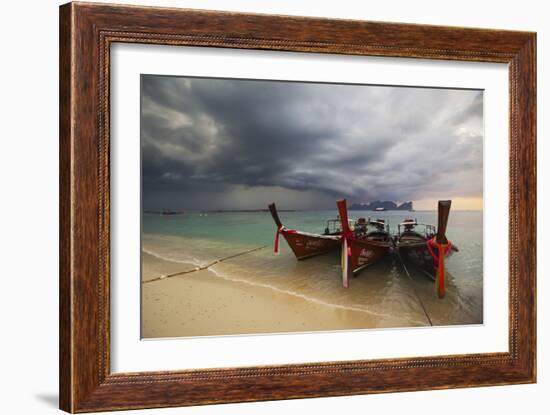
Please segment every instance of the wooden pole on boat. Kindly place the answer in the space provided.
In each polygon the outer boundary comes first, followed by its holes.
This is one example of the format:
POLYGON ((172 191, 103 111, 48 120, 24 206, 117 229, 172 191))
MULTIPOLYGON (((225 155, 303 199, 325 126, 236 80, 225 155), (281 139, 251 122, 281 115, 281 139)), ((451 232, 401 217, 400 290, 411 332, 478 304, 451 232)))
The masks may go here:
POLYGON ((436 242, 439 244, 447 244, 446 231, 447 226, 451 205, 451 200, 442 200, 438 202, 438 225, 437 229, 436 242))
POLYGON ((268 205, 268 207, 275 222, 277 226, 277 227, 281 228, 283 225, 279 217, 276 207, 275 203, 272 203, 268 205))
POLYGON ((351 248, 349 245, 349 239, 352 232, 349 226, 348 219, 347 203, 345 199, 339 199, 337 203, 342 230, 342 272, 343 286, 348 289, 349 285, 349 281, 351 272, 351 248))
POLYGON ((275 222, 277 226, 277 228, 274 241, 274 252, 277 256, 278 255, 280 250, 280 235, 283 230, 284 227, 279 217, 276 207, 275 203, 270 203, 268 207, 275 222))
POLYGON ((438 250, 438 265, 436 269, 436 281, 435 288, 439 298, 443 298, 445 294, 445 252, 448 241, 446 237, 446 231, 451 205, 451 200, 443 200, 438 202, 438 224, 436 238, 436 243, 438 250))

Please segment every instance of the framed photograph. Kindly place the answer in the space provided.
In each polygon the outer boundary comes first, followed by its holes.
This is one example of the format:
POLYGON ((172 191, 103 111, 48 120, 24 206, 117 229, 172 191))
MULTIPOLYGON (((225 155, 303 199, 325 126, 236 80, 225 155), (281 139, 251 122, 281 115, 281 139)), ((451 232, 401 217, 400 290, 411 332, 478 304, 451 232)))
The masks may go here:
POLYGON ((60 7, 60 407, 68 413, 527 383, 536 382, 536 34, 525 32, 96 4, 70 3, 60 7))

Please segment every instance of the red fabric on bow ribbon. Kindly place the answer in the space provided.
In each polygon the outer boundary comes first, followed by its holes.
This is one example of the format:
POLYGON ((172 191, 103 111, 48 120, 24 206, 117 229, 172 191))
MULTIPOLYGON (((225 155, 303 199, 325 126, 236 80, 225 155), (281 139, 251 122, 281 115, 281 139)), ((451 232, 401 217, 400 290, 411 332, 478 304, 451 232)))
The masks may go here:
POLYGON ((445 243, 441 244, 437 243, 435 235, 433 238, 427 241, 427 246, 428 250, 434 261, 434 267, 435 271, 439 273, 439 279, 438 294, 440 298, 444 298, 445 267, 444 262, 445 255, 446 257, 450 251, 452 247, 452 243, 449 239, 445 245, 445 243), (438 254, 435 253, 434 248, 436 246, 438 254))
POLYGON ((354 232, 349 229, 342 232, 341 236, 342 240, 342 268, 343 276, 342 274, 343 283, 343 287, 348 288, 349 286, 349 277, 348 279, 349 271, 349 258, 352 255, 350 242, 354 232))
POLYGON ((276 231, 274 245, 274 252, 275 254, 279 254, 280 244, 279 239, 280 241, 280 235, 282 232, 284 228, 284 226, 279 226, 276 231))
POLYGON ((280 234, 285 233, 295 233, 298 231, 294 230, 288 229, 283 226, 281 226, 277 228, 275 236, 274 247, 274 252, 275 254, 279 254, 280 250, 280 241, 279 243, 280 238, 280 234))

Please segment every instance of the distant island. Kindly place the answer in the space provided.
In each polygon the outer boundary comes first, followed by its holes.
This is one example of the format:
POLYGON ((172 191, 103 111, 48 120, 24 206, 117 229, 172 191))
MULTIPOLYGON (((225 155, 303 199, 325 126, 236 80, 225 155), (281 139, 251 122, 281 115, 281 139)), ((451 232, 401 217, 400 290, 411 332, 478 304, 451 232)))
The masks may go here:
POLYGON ((392 201, 375 201, 368 203, 355 203, 350 206, 348 210, 388 210, 413 211, 413 202, 411 201, 405 202, 399 205, 392 201))

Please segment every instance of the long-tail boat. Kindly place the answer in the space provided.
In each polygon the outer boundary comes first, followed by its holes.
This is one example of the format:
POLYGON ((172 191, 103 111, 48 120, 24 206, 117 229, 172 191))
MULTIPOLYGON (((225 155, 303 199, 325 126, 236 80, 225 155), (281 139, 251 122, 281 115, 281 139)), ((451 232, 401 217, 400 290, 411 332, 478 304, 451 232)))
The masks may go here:
POLYGON ((450 256, 454 252, 459 250, 446 236, 446 231, 451 205, 451 200, 438 201, 438 223, 437 228, 432 225, 419 223, 414 219, 406 219, 398 225, 398 232, 395 238, 395 244, 398 250, 398 254, 402 260, 413 265, 435 281, 436 290, 439 297, 444 298, 445 280, 445 258, 450 256))
POLYGON ((389 230, 389 225, 385 220, 379 219, 375 220, 360 218, 350 227, 348 218, 347 203, 345 199, 337 200, 337 204, 342 230, 342 236, 341 240, 342 248, 342 260, 343 284, 345 288, 349 288, 349 280, 350 276, 358 273, 367 267, 375 263, 385 256, 393 247, 393 242, 389 230))
POLYGON ((328 220, 324 234, 315 234, 286 228, 282 223, 280 219, 274 202, 268 206, 274 221, 277 227, 274 246, 274 253, 279 254, 279 238, 282 234, 298 260, 304 259, 323 254, 340 248, 341 244, 341 230, 338 224, 338 219, 328 220))

